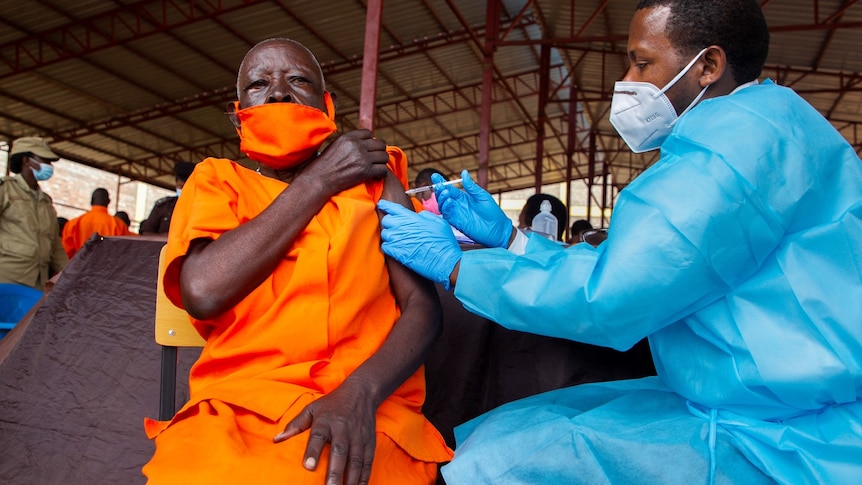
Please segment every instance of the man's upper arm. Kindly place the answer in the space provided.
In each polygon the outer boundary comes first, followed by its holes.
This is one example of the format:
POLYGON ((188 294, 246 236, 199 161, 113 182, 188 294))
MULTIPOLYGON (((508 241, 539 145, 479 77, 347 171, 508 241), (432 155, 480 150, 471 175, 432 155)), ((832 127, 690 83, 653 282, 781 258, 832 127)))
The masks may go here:
MULTIPOLYGON (((412 271, 391 257, 385 256, 386 263, 390 278, 390 285, 397 302, 403 311, 409 308, 408 301, 416 303, 424 302, 439 305, 433 284, 412 271)), ((413 206, 405 191, 404 187, 395 175, 389 172, 384 183, 382 198, 399 204, 413 211, 413 206)), ((385 214, 378 210, 378 216, 382 218, 385 214)))
MULTIPOLYGON (((414 210, 413 204, 411 203, 410 198, 405 192, 404 186, 400 182, 395 174, 388 170, 384 183, 382 194, 382 199, 388 200, 399 204, 411 210, 414 210)), ((378 210, 378 214, 382 217, 382 213, 378 210)))

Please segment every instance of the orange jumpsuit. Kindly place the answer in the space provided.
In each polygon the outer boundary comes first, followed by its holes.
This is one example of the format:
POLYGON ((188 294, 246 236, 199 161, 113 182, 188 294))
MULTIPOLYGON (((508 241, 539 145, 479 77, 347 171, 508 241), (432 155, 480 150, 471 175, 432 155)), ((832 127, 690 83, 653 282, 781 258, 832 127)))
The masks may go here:
MULTIPOLYGON (((191 320, 207 342, 190 375, 190 400, 169 423, 146 420, 147 434, 156 441, 156 454, 143 470, 153 483, 291 483, 323 484, 328 461, 326 451, 314 472, 306 471, 301 464, 309 431, 275 445, 271 439, 310 402, 330 392, 381 346, 399 315, 381 250, 376 205, 382 191, 382 183, 373 181, 335 195, 305 228, 273 273, 233 309, 210 321, 191 320)), ((198 165, 185 186, 174 213, 166 253, 165 292, 173 302, 181 306, 178 278, 179 262, 195 238, 216 238, 261 213, 287 185, 283 182, 263 176, 225 159, 208 159, 198 165)), ((424 368, 412 375, 378 408, 376 450, 371 483, 434 483, 437 463, 450 460, 451 452, 438 432, 420 412, 425 396, 424 368)))
POLYGON ((114 216, 108 213, 107 207, 94 205, 90 211, 76 218, 69 220, 63 228, 62 243, 67 255, 71 259, 95 232, 103 236, 119 236, 126 235, 128 231, 124 223, 114 216))

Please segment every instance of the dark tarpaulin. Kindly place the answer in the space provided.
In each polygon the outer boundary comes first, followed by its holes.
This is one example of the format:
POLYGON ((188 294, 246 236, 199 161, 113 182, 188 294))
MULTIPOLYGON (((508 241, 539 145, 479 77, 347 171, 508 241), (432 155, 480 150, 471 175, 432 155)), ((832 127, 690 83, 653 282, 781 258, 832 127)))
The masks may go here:
POLYGON ((438 428, 450 447, 455 448, 453 427, 507 402, 546 391, 583 383, 635 378, 656 375, 647 341, 643 340, 626 352, 575 342, 509 330, 467 311, 451 293, 437 286, 444 312, 444 332, 433 348, 426 362, 427 397, 424 409, 429 419, 438 428))
MULTIPOLYGON (((145 483, 140 469, 153 453, 153 444, 145 436, 142 425, 143 416, 157 417, 160 351, 152 336, 158 254, 165 240, 117 237, 91 239, 71 262, 28 322, 26 318, 0 342, 0 484, 84 484, 145 483)), ((428 386, 426 413, 453 447, 453 427, 498 405, 525 396, 578 383, 653 375, 654 370, 645 341, 626 353, 561 340, 510 331, 467 312, 451 293, 439 290, 444 309, 444 331, 425 364, 428 386)), ((199 353, 199 349, 179 349, 177 400, 180 406, 188 397, 186 378, 190 366, 199 353)))
MULTIPOLYGON (((165 241, 131 238, 91 239, 73 259, 28 323, 18 324, 0 343, 0 484, 86 484, 145 483, 140 468, 153 452, 153 445, 144 435, 142 423, 144 416, 157 417, 160 349, 153 339, 153 322, 158 251, 165 241)), ((197 357, 183 355, 181 372, 188 373, 188 362, 197 357)))

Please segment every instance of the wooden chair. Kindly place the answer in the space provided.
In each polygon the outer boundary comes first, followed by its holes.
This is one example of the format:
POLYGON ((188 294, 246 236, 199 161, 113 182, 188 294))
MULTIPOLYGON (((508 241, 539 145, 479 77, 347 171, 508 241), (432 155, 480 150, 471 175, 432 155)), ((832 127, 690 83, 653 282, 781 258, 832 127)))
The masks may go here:
POLYGON ((176 386, 176 376, 178 353, 178 347, 202 347, 205 342, 192 325, 186 312, 173 304, 165 295, 162 280, 165 269, 165 246, 160 250, 159 260, 155 317, 155 342, 162 346, 160 388, 159 420, 165 421, 171 419, 175 412, 176 386))

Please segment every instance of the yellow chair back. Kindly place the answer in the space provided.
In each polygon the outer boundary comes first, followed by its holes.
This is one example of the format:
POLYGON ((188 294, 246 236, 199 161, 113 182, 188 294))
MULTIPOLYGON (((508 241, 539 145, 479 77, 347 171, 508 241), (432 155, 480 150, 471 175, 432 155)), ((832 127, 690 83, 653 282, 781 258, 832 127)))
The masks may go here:
POLYGON ((165 246, 160 250, 158 274, 155 321, 155 340, 159 345, 175 347, 202 347, 205 342, 192 325, 186 312, 173 304, 164 293, 163 282, 163 277, 165 269, 165 246))

